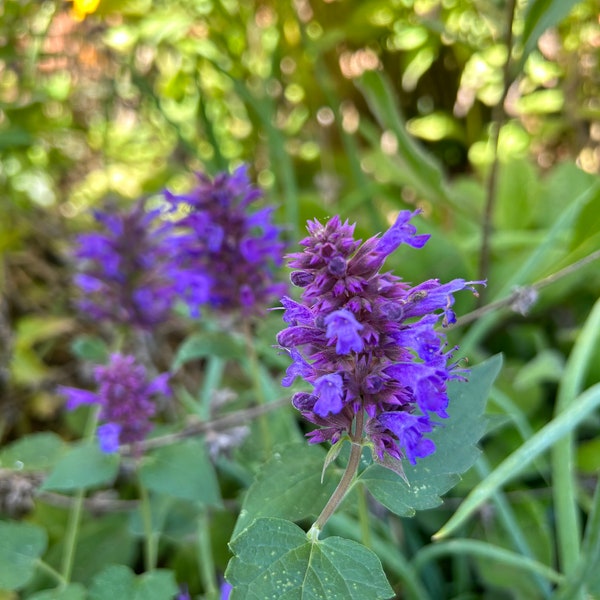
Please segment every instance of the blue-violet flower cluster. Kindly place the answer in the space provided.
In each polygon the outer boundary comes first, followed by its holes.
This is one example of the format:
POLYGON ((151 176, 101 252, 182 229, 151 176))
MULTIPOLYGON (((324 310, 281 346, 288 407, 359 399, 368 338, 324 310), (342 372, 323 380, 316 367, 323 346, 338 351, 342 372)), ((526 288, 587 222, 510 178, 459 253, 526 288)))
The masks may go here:
POLYGON ((245 316, 260 314, 267 305, 286 291, 285 284, 275 282, 274 267, 281 266, 284 246, 280 238, 282 229, 272 223, 273 206, 251 211, 252 204, 261 197, 261 191, 250 184, 245 165, 241 166, 231 175, 221 172, 213 180, 202 174, 198 174, 199 184, 191 192, 181 195, 165 192, 166 199, 171 203, 173 210, 185 213, 175 224, 179 234, 171 238, 173 255, 177 257, 177 290, 188 304, 193 315, 197 315, 201 305, 207 302, 215 309, 226 312, 238 310, 245 316))
POLYGON ((159 211, 146 211, 144 200, 138 202, 127 212, 112 210, 95 212, 95 218, 104 228, 100 231, 81 235, 77 237, 75 255, 79 263, 75 283, 84 294, 77 307, 90 318, 128 325, 148 330, 166 320, 171 309, 175 296, 175 277, 170 249, 165 242, 171 230, 169 224, 161 223, 158 218, 159 211))
POLYGON ((374 236, 362 244, 354 239, 354 227, 336 216, 323 225, 317 220, 308 223, 309 236, 300 242, 305 251, 290 255, 291 279, 294 284, 303 288, 301 302, 283 296, 284 320, 289 326, 278 334, 278 344, 291 354, 292 360, 282 384, 289 387, 298 376, 312 384, 314 391, 294 394, 293 404, 309 421, 321 427, 307 434, 312 443, 327 441, 335 443, 346 434, 350 435, 357 413, 367 416, 363 432, 372 446, 376 460, 401 472, 400 459, 407 458, 411 464, 435 451, 434 442, 426 437, 447 413, 448 399, 446 388, 449 379, 464 378, 464 373, 451 360, 452 350, 446 350, 445 336, 434 328, 442 318, 443 324, 455 322, 453 293, 465 289, 474 291, 473 282, 457 279, 444 284, 433 278, 413 287, 388 272, 381 272, 385 259, 403 243, 421 249, 430 236, 418 234, 410 219, 419 212, 402 211, 393 226, 381 236, 374 236))
POLYGON ((170 393, 168 385, 169 374, 165 373, 150 380, 144 367, 136 362, 136 358, 130 355, 112 354, 108 365, 95 367, 94 376, 98 389, 97 393, 72 387, 60 386, 57 391, 67 398, 66 406, 70 411, 83 404, 96 404, 100 406, 99 417, 100 425, 97 431, 101 450, 108 453, 117 451, 121 444, 134 444, 145 439, 153 427, 151 420, 156 412, 156 403, 154 399, 156 395, 168 396, 170 393))

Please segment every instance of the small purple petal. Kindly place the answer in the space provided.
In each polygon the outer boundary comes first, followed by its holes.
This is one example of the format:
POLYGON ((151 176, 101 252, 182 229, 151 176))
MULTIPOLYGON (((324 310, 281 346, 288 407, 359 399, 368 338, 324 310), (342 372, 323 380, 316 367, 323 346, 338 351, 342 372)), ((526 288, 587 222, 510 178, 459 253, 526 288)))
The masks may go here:
POLYGON ((314 411, 316 414, 324 417, 331 413, 336 414, 342 410, 343 406, 342 398, 344 393, 343 386, 343 378, 338 374, 331 374, 322 376, 315 380, 315 391, 319 398, 314 407, 314 411))
POLYGON ((95 394, 89 391, 71 387, 63 386, 59 386, 57 389, 58 393, 62 395, 66 398, 66 402, 65 407, 69 410, 73 410, 81 405, 97 404, 100 403, 99 397, 95 394))
POLYGON ((420 248, 424 246, 430 237, 429 234, 416 235, 416 227, 409 222, 416 215, 422 211, 418 210, 411 213, 410 211, 401 211, 398 216, 396 222, 383 235, 379 240, 375 248, 376 252, 387 256, 397 249, 403 243, 411 246, 415 248, 420 248))
POLYGON ((105 453, 113 453, 118 451, 120 445, 119 440, 122 427, 115 423, 107 423, 98 427, 97 432, 100 449, 105 453))
POLYGON ((337 336, 336 351, 339 354, 347 354, 353 351, 360 352, 363 350, 364 344, 362 339, 358 332, 362 330, 364 326, 359 323, 351 312, 343 309, 334 312, 325 317, 324 322, 327 327, 326 336, 331 340, 337 336))

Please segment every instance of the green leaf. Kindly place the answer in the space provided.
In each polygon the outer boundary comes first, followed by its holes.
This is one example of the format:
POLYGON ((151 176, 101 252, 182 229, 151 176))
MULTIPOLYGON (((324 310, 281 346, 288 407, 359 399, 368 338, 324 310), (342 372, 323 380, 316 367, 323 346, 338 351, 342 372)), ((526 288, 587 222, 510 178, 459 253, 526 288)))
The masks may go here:
POLYGON ((385 577, 380 561, 374 553, 356 542, 337 537, 331 537, 321 541, 309 541, 304 531, 294 524, 284 520, 271 518, 257 520, 230 544, 234 554, 225 575, 234 587, 229 600, 276 598, 283 600, 375 600, 391 598, 394 594, 385 577))
POLYGON ((185 364, 191 361, 212 356, 216 356, 224 358, 241 359, 245 357, 246 353, 241 342, 220 332, 205 332, 200 334, 195 334, 187 338, 179 347, 172 366, 172 371, 175 372, 185 364))
POLYGON ((36 526, 27 523, 0 521, 0 590, 13 590, 25 586, 33 575, 38 558, 44 553, 47 543, 47 536, 44 530, 36 526))
POLYGON ((178 587, 175 581, 174 575, 171 571, 159 569, 137 577, 128 567, 122 565, 112 565, 97 575, 91 583, 89 600, 115 600, 121 598, 131 600, 171 600, 178 592, 178 587))
POLYGON ((326 454, 321 447, 304 444, 290 446, 275 454, 261 469, 246 495, 232 538, 239 534, 255 519, 261 517, 279 517, 295 521, 316 515, 324 506, 337 484, 338 474, 332 469, 326 474, 321 485, 321 475, 326 454))
POLYGON ((63 588, 61 587, 54 589, 41 591, 29 597, 29 600, 85 600, 86 596, 86 590, 81 584, 75 583, 63 588))
POLYGON ((486 420, 482 417, 492 384, 500 369, 502 361, 501 355, 497 355, 472 369, 467 382, 451 382, 448 387, 448 394, 450 398, 449 418, 443 422, 443 426, 436 428, 430 437, 436 443, 436 452, 432 455, 419 460, 415 466, 408 464, 404 466, 405 475, 409 483, 409 486, 395 473, 377 464, 370 465, 359 477, 357 481, 362 482, 376 499, 393 512, 402 516, 413 516, 417 510, 433 508, 441 503, 440 495, 447 491, 460 480, 460 475, 473 465, 479 453, 476 444, 485 431, 486 420))
POLYGON ((44 432, 28 435, 8 445, 0 451, 0 467, 22 471, 27 471, 44 470, 50 468, 64 452, 65 446, 61 438, 57 435, 51 432, 44 432))
POLYGON ((71 350, 74 355, 81 359, 100 364, 104 364, 107 362, 109 355, 109 351, 107 346, 103 340, 97 337, 88 335, 83 335, 76 338, 71 345, 71 350))
POLYGON ((118 453, 110 454, 103 453, 96 444, 84 443, 73 448, 60 460, 43 484, 41 490, 68 491, 104 485, 113 481, 117 475, 119 464, 119 457, 118 453))
POLYGON ((143 484, 150 490, 160 493, 213 506, 220 506, 221 500, 217 479, 212 465, 207 456, 203 440, 188 439, 179 443, 157 449, 144 458, 144 463, 140 469, 140 477, 143 484))
POLYGON ((359 87, 380 125, 385 130, 390 130, 395 135, 398 146, 397 154, 405 170, 405 174, 419 194, 431 201, 449 200, 442 169, 439 163, 429 154, 408 134, 400 108, 396 100, 397 96, 390 83, 382 73, 374 71, 366 71, 359 80, 359 87))
POLYGON ((556 25, 568 15, 571 10, 580 0, 530 0, 527 7, 521 39, 523 50, 521 61, 521 67, 528 56, 535 47, 541 35, 548 29, 556 25))
POLYGON ((600 384, 596 384, 578 397, 567 409, 541 429, 501 463, 491 474, 473 489, 451 518, 438 532, 434 537, 439 538, 446 537, 463 523, 505 483, 519 474, 534 460, 565 435, 574 429, 600 406, 600 384))

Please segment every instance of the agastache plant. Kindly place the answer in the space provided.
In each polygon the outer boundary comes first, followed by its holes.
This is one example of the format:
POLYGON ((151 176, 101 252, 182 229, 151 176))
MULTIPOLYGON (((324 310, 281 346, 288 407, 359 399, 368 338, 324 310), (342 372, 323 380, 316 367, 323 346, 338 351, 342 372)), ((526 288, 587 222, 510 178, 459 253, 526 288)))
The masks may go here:
POLYGON ((445 387, 450 379, 464 379, 465 372, 451 359, 455 348, 447 349, 444 335, 435 326, 455 322, 453 293, 465 289, 475 290, 472 282, 456 279, 444 284, 433 278, 413 287, 391 273, 381 271, 387 257, 402 244, 422 249, 430 235, 418 235, 410 220, 420 212, 401 211, 393 226, 381 236, 374 236, 362 244, 354 239, 354 226, 336 216, 323 225, 317 220, 307 222, 309 235, 301 241, 304 251, 288 255, 292 283, 303 288, 300 302, 283 296, 284 320, 289 326, 278 334, 278 344, 289 352, 292 359, 282 383, 289 387, 298 376, 312 385, 312 391, 295 393, 292 402, 305 418, 319 427, 307 434, 311 443, 330 442, 334 444, 348 438, 353 444, 348 467, 337 491, 339 497, 332 499, 314 526, 318 532, 341 499, 358 466, 362 445, 369 445, 377 462, 403 475, 402 460, 407 459, 412 464, 435 451, 435 444, 427 435, 447 417, 448 398, 445 387))
POLYGON ((75 283, 83 294, 77 305, 83 314, 91 319, 143 329, 150 329, 165 321, 168 317, 175 297, 175 283, 174 261, 169 247, 165 242, 172 230, 171 225, 161 220, 159 210, 146 211, 146 201, 140 200, 128 211, 119 213, 115 210, 97 211, 93 214, 102 227, 99 231, 77 236, 75 254, 78 273, 75 277, 75 283))
POLYGON ((98 418, 101 423, 97 430, 97 434, 101 451, 108 453, 116 452, 122 444, 135 444, 144 440, 153 428, 152 419, 157 410, 155 397, 171 395, 168 384, 169 374, 165 373, 150 379, 144 367, 136 362, 135 357, 130 355, 113 354, 107 365, 94 367, 94 378, 98 388, 97 392, 64 386, 58 387, 58 392, 66 398, 66 408, 72 410, 81 405, 96 405, 100 407, 98 418))
POLYGON ((284 245, 280 238, 282 229, 272 223, 273 206, 252 210, 254 204, 262 195, 260 190, 250 184, 246 166, 241 166, 232 174, 220 173, 212 180, 204 174, 198 174, 198 185, 189 193, 177 195, 168 191, 164 195, 174 211, 184 214, 175 221, 177 234, 170 239, 173 255, 177 257, 177 290, 188 305, 193 316, 198 316, 201 305, 207 303, 219 312, 240 312, 244 317, 260 315, 268 305, 286 291, 286 285, 275 281, 275 267, 281 266, 284 245))

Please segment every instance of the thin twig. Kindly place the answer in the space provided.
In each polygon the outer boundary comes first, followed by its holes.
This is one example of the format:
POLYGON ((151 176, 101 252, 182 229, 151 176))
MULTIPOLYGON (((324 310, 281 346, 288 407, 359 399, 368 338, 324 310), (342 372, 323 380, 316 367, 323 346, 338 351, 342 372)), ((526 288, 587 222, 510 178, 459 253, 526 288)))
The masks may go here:
MULTIPOLYGON (((514 291, 507 297, 481 307, 456 319, 458 320, 444 329, 448 330, 463 326, 475 321, 483 316, 506 306, 509 306, 517 300, 522 292, 522 287, 514 291)), ((537 291, 573 273, 594 261, 600 259, 600 249, 589 255, 538 281, 524 288, 530 290, 537 291)))
POLYGON ((215 432, 224 431, 233 427, 245 424, 249 421, 262 415, 285 406, 289 404, 291 400, 287 397, 274 402, 234 412, 212 420, 202 421, 189 425, 182 430, 178 432, 146 440, 135 445, 123 445, 120 449, 121 455, 135 455, 141 452, 165 446, 186 438, 204 434, 210 432, 215 432))

